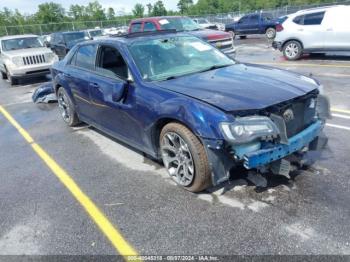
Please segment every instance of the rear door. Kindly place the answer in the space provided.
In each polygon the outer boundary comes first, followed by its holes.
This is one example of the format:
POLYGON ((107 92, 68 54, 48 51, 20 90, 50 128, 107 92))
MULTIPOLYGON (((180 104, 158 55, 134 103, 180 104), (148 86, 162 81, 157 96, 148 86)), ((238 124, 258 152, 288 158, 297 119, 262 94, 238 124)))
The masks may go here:
POLYGON ((249 24, 246 29, 246 34, 258 34, 260 30, 260 14, 253 14, 255 15, 251 15, 249 20, 249 24))
POLYGON ((315 12, 302 15, 298 16, 293 19, 293 23, 296 24, 296 34, 297 38, 301 40, 304 47, 304 49, 317 50, 321 50, 325 47, 325 42, 329 41, 329 35, 326 34, 326 27, 324 23, 325 10, 320 12, 315 12))
POLYGON ((333 8, 327 11, 324 19, 326 29, 325 36, 326 40, 325 45, 325 49, 331 50, 342 51, 346 51, 350 50, 350 7, 345 7, 337 8, 333 8))
POLYGON ((74 55, 69 63, 68 70, 66 70, 65 77, 68 82, 77 106, 77 109, 80 115, 91 120, 93 119, 92 103, 91 102, 89 90, 90 76, 94 73, 95 69, 95 60, 97 47, 96 44, 88 44, 80 46, 74 55))

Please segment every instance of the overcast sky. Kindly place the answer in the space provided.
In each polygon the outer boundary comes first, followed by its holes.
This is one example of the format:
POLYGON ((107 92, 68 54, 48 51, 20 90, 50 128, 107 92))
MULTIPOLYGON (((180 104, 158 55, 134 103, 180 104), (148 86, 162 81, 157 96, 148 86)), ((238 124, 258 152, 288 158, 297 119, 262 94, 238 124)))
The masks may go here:
MULTIPOLYGON (((60 4, 67 10, 72 3, 76 4, 86 5, 91 1, 87 0, 31 0, 0 0, 0 9, 7 7, 11 9, 18 9, 22 13, 29 14, 36 13, 37 7, 40 3, 48 2, 52 1, 60 4)), ((158 1, 156 0, 99 0, 100 4, 105 8, 112 7, 114 8, 116 13, 119 11, 131 12, 131 11, 136 3, 141 3, 145 5, 150 2, 151 3, 158 1)), ((177 10, 177 6, 178 0, 162 0, 166 8, 173 10, 177 10)))

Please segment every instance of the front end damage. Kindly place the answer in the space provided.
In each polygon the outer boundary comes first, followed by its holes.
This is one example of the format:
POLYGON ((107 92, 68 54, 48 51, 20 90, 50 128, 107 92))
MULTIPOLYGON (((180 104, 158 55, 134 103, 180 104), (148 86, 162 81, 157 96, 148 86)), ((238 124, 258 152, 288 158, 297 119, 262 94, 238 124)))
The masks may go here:
POLYGON ((240 166, 242 166, 247 170, 256 174, 269 173, 280 175, 288 176, 292 168, 291 162, 301 158, 306 152, 311 151, 321 150, 327 145, 327 137, 322 133, 326 119, 330 117, 330 107, 328 99, 314 91, 304 96, 261 110, 253 112, 240 112, 235 114, 235 122, 229 127, 232 132, 229 132, 228 126, 223 125, 229 135, 226 135, 224 140, 217 140, 203 139, 212 171, 212 181, 215 186, 229 179, 231 171, 240 166), (257 123, 267 119, 266 130, 263 130, 257 123), (240 123, 254 123, 249 125, 245 124, 244 129, 248 130, 249 136, 245 136, 240 123), (235 134, 230 135, 235 132, 242 134, 241 139, 236 139, 235 134))

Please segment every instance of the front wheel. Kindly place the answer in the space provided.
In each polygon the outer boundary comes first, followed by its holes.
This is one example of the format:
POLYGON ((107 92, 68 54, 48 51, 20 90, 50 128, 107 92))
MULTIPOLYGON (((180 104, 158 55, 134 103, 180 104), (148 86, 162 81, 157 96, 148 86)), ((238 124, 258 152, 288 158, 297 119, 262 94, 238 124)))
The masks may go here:
POLYGON ((57 93, 57 98, 58 102, 59 110, 64 121, 70 126, 74 126, 80 123, 80 121, 75 110, 74 105, 69 96, 63 87, 60 87, 57 93))
POLYGON ((265 33, 266 37, 269 39, 274 39, 276 35, 276 30, 273 28, 268 28, 265 33))
POLYGON ((3 80, 7 79, 7 74, 1 71, 1 75, 2 79, 5 79, 3 80))
POLYGON ((302 46, 298 41, 292 40, 293 41, 288 41, 283 47, 283 53, 286 59, 291 60, 296 60, 300 58, 303 52, 303 50, 302 46))
POLYGON ((186 127, 178 123, 168 123, 162 130, 160 136, 160 149, 162 156, 163 162, 171 178, 179 185, 191 192, 200 192, 212 185, 210 168, 205 150, 199 139, 186 127))

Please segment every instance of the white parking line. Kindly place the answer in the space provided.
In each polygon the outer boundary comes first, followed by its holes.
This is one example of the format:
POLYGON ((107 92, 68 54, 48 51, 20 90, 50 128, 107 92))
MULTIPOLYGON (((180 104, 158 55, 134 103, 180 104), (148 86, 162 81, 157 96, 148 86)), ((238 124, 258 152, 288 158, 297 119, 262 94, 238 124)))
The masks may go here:
POLYGON ((339 114, 333 113, 332 116, 335 117, 346 119, 350 119, 350 116, 346 115, 339 114))
POLYGON ((332 127, 336 128, 350 131, 350 127, 338 125, 332 124, 327 123, 329 124, 326 124, 326 126, 332 127))

